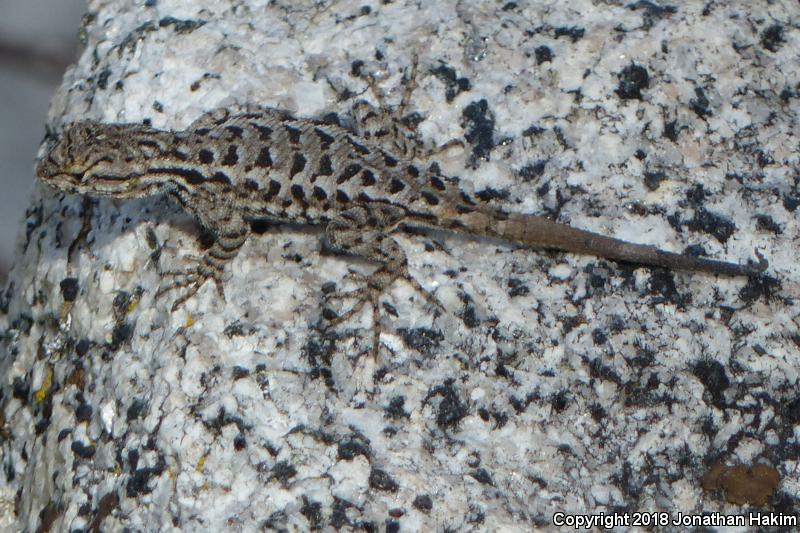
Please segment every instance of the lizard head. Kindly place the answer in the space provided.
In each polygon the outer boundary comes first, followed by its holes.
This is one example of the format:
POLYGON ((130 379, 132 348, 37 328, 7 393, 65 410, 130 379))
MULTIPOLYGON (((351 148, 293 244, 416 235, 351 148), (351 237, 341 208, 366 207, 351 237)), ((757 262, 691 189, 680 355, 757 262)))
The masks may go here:
POLYGON ((45 155, 37 161, 36 174, 46 184, 69 193, 87 194, 97 196, 138 197, 160 192, 161 183, 146 178, 146 170, 152 157, 160 155, 159 131, 146 128, 139 124, 101 124, 85 120, 68 124, 58 138, 46 140, 45 155), (152 133, 152 138, 147 133, 152 133))

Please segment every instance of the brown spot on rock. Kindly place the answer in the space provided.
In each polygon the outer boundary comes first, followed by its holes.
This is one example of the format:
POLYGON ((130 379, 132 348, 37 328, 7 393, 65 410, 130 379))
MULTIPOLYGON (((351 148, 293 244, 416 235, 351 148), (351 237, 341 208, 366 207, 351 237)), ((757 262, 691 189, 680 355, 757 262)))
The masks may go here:
POLYGON ((762 464, 756 464, 749 468, 745 465, 739 464, 732 466, 727 466, 721 463, 715 463, 702 478, 702 486, 704 490, 711 491, 722 490, 727 501, 734 504, 741 505, 747 504, 761 506, 766 505, 780 482, 780 474, 773 466, 762 464))

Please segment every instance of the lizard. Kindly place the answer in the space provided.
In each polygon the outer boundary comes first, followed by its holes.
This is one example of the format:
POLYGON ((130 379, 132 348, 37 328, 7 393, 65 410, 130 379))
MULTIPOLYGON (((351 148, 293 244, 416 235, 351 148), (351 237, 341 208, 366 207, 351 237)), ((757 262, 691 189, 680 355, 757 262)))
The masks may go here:
POLYGON ((176 287, 186 289, 172 305, 173 312, 211 279, 224 299, 225 266, 232 261, 247 238, 252 220, 266 219, 324 226, 324 245, 337 253, 359 256, 378 265, 376 270, 364 279, 363 288, 346 294, 360 297, 351 309, 331 320, 336 323, 346 320, 370 301, 376 321, 379 295, 401 277, 432 298, 408 273, 407 256, 392 234, 403 228, 419 226, 503 240, 526 247, 592 255, 620 262, 730 276, 753 276, 763 271, 768 264, 759 254, 759 263, 741 264, 669 252, 650 245, 637 244, 566 225, 542 216, 513 212, 489 204, 461 189, 458 179, 443 175, 436 164, 424 169, 417 161, 398 155, 374 140, 330 121, 299 118, 274 108, 262 107, 236 112, 220 108, 206 113, 182 131, 161 130, 144 124, 79 121, 66 125, 60 135, 45 141, 44 155, 37 161, 36 174, 43 183, 67 193, 122 199, 168 194, 213 237, 213 243, 188 271, 166 272, 177 279, 163 290, 176 287))

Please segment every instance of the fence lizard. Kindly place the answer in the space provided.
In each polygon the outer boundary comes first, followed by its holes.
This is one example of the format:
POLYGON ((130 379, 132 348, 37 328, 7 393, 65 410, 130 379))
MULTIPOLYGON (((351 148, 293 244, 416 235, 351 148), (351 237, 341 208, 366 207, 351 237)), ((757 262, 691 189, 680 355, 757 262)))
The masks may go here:
POLYGON ((119 198, 134 198, 167 193, 214 237, 213 243, 192 270, 168 273, 178 277, 172 285, 186 289, 173 305, 173 311, 194 294, 208 279, 214 280, 221 295, 225 265, 235 258, 248 235, 251 220, 267 218, 325 226, 324 237, 330 249, 374 261, 379 267, 365 281, 359 304, 338 319, 346 319, 370 300, 376 314, 379 294, 402 276, 421 291, 419 284, 408 275, 406 255, 391 234, 404 226, 421 226, 501 239, 526 246, 593 255, 618 261, 729 276, 753 275, 764 270, 766 263, 743 265, 667 252, 652 246, 636 244, 579 229, 539 216, 515 213, 489 205, 459 189, 457 180, 423 167, 337 125, 319 121, 296 118, 275 109, 261 108, 237 113, 220 110, 208 112, 183 131, 165 131, 139 124, 107 124, 85 121, 68 124, 39 161, 36 171, 41 181, 68 193, 119 198))

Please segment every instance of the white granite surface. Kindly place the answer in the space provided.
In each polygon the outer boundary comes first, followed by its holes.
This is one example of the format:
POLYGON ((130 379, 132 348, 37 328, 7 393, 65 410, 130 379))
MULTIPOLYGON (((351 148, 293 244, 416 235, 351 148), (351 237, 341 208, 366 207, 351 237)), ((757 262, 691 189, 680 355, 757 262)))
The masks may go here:
POLYGON ((402 235, 413 275, 442 301, 447 311, 438 317, 402 282, 383 298, 380 357, 370 357, 370 311, 329 336, 318 328, 324 283, 340 283, 353 262, 319 253, 319 232, 306 228, 272 228, 250 239, 230 270, 224 303, 209 283, 177 313, 170 313, 171 297, 152 300, 161 274, 198 249, 197 227, 165 199, 91 202, 38 188, 21 233, 18 260, 0 304, 2 407, 0 510, 16 509, 17 527, 72 531, 224 531, 336 529, 351 531, 552 531, 555 513, 601 514, 645 512, 745 514, 751 510, 799 516, 800 322, 798 111, 800 104, 798 5, 790 2, 478 2, 98 1, 90 1, 85 50, 52 102, 51 125, 82 118, 183 128, 206 109, 255 102, 311 117, 348 111, 347 91, 375 99, 355 70, 375 74, 391 105, 400 101, 402 76, 416 54, 420 67, 410 108, 424 117, 419 130, 430 147, 458 138, 465 144, 437 158, 446 172, 518 211, 553 215, 576 226, 676 251, 699 245, 711 257, 742 263, 763 254, 771 264, 766 276, 751 281, 636 268, 588 257, 514 249, 499 243, 441 236, 402 235), (765 507, 736 506, 699 486, 704 473, 716 461, 772 464, 781 474, 781 485, 765 507))

